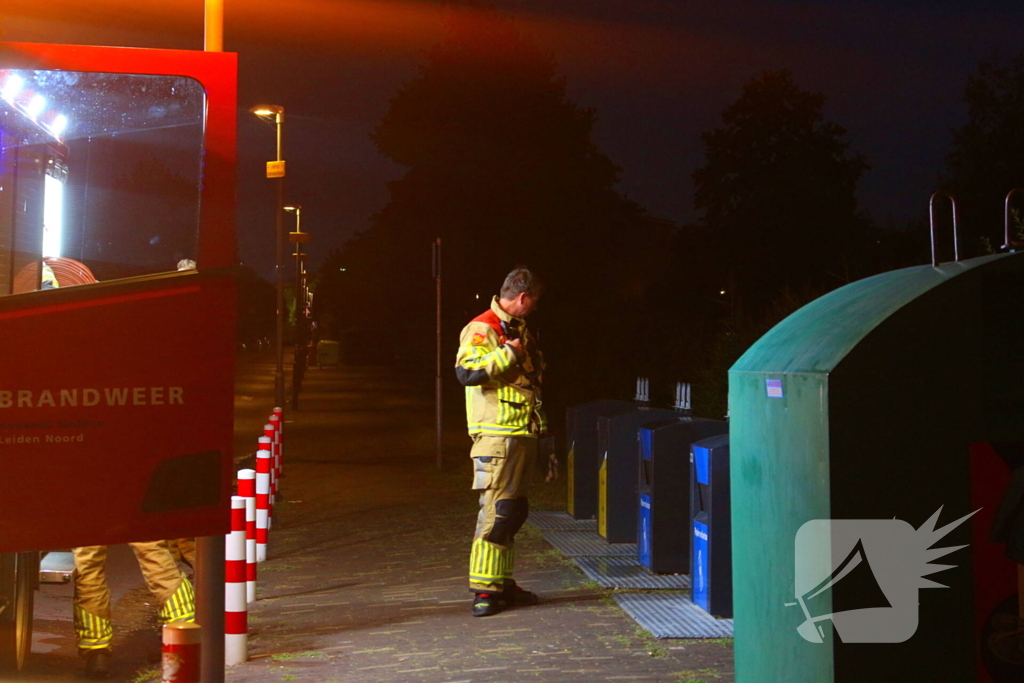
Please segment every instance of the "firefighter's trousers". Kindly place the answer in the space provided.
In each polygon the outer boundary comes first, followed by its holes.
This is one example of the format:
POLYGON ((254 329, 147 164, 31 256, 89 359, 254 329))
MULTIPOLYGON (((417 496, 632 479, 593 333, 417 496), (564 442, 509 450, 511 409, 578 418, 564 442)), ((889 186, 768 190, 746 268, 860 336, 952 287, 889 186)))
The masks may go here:
MULTIPOLYGON (((91 650, 110 647, 112 636, 110 593, 105 574, 105 566, 108 550, 108 546, 87 546, 73 549, 75 563, 74 584, 74 624, 80 650, 91 650)), ((162 623, 181 621, 195 621, 195 599, 192 585, 180 570, 165 541, 129 544, 134 552, 147 585, 160 606, 160 619, 162 623)))
POLYGON ((170 539, 167 541, 168 547, 175 559, 188 565, 194 569, 196 564, 195 561, 195 537, 186 537, 188 538, 170 539))
POLYGON ((474 489, 480 491, 480 507, 470 559, 469 582, 470 589, 477 592, 500 592, 505 586, 506 580, 512 578, 515 556, 514 537, 528 516, 527 495, 537 455, 537 439, 532 437, 500 437, 476 435, 471 453, 474 465, 474 489))

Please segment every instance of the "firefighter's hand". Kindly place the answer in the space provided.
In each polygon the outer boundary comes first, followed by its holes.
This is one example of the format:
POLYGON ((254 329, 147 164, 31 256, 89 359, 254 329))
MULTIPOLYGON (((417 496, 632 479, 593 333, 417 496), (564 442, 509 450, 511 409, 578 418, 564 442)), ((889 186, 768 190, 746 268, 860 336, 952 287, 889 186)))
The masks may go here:
POLYGON ((544 437, 539 440, 538 449, 540 457, 548 456, 548 469, 545 477, 545 481, 554 481, 559 477, 558 468, 559 462, 555 450, 554 437, 544 437))
POLYGON ((557 480, 559 477, 559 461, 557 455, 553 452, 549 455, 548 468, 545 478, 545 482, 551 482, 557 480))
POLYGON ((513 351, 517 359, 522 359, 525 353, 525 351, 522 346, 522 339, 514 339, 506 342, 506 345, 510 347, 513 351))

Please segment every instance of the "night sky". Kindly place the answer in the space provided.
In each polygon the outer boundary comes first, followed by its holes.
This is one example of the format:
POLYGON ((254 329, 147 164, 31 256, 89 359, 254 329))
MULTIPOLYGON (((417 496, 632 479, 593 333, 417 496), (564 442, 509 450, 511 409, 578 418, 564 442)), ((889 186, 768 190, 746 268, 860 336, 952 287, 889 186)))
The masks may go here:
MULTIPOLYGON (((1024 3, 999 0, 951 1, 902 0, 889 2, 733 0, 686 2, 672 0, 494 0, 493 5, 516 14, 523 29, 558 58, 573 102, 597 110, 596 140, 601 149, 622 167, 620 190, 658 216, 682 223, 693 220, 691 172, 703 163, 700 133, 718 125, 721 110, 739 97, 741 85, 766 69, 789 68, 800 86, 827 95, 826 116, 847 128, 852 150, 863 154, 872 167, 860 184, 861 205, 882 225, 899 224, 923 214, 951 145, 951 130, 963 124, 967 112, 960 99, 968 76, 998 49, 1007 55, 1021 49, 1024 3)), ((286 156, 289 168, 288 202, 303 204, 303 228, 314 234, 309 250, 314 267, 326 253, 369 224, 370 216, 388 202, 387 183, 403 171, 379 155, 368 138, 400 83, 413 75, 423 51, 440 38, 440 1, 417 0, 226 0, 225 50, 239 52, 239 247, 241 260, 268 278, 272 275, 272 204, 262 162, 274 157, 274 129, 246 112, 251 105, 268 101, 286 107, 286 156)), ((189 49, 202 48, 202 1, 96 0, 89 2, 4 0, 0 15, 0 38, 6 40, 189 49)))

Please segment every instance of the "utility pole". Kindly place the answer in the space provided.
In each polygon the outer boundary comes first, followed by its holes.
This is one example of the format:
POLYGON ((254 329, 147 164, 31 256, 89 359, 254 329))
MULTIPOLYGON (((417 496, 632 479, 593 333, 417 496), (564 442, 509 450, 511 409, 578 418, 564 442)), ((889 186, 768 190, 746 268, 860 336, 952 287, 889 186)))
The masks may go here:
POLYGON ((296 217, 295 231, 289 234, 289 241, 295 244, 295 344, 293 370, 292 395, 292 410, 299 410, 299 397, 306 368, 306 360, 309 333, 307 320, 305 316, 306 301, 304 275, 304 260, 306 256, 302 248, 310 239, 309 233, 301 231, 301 205, 284 206, 285 211, 294 212, 296 217))
POLYGON ((436 419, 436 466, 439 471, 443 469, 442 430, 442 382, 441 349, 441 294, 442 290, 441 267, 441 238, 437 238, 433 246, 433 274, 436 286, 436 368, 435 387, 436 419))
POLYGON ((252 107, 249 111, 266 120, 272 118, 276 131, 276 161, 267 162, 267 179, 275 179, 276 198, 275 203, 275 230, 274 234, 276 273, 275 279, 276 291, 276 326, 275 401, 275 406, 284 408, 285 404, 283 357, 284 331, 284 256, 285 250, 284 205, 286 166, 283 155, 283 134, 284 106, 271 104, 262 104, 252 107))
MULTIPOLYGON (((276 178, 275 223, 276 299, 276 355, 275 378, 275 406, 285 407, 285 395, 283 361, 284 327, 284 266, 285 238, 284 215, 285 177, 283 172, 276 178)), ((277 164, 283 164, 283 108, 275 113, 277 164)))
MULTIPOLYGON (((200 670, 201 680, 207 683, 224 683, 225 676, 225 535, 197 537, 195 574, 196 596, 196 621, 201 626, 200 647, 200 670)), ((219 52, 223 51, 223 0, 205 0, 204 51, 219 52)))

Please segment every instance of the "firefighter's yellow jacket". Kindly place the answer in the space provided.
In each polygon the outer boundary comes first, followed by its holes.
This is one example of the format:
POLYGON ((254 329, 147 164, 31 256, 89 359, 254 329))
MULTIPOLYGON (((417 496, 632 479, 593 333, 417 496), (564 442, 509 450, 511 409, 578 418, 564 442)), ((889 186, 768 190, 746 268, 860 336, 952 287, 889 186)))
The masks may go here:
POLYGON ((498 306, 498 298, 494 297, 489 310, 476 317, 462 330, 456 364, 456 371, 459 381, 465 386, 468 430, 470 435, 505 436, 544 436, 547 430, 547 422, 542 405, 541 388, 544 364, 541 352, 522 319, 512 317, 498 306), (518 334, 525 352, 521 361, 517 359, 513 350, 507 344, 510 335, 518 334))

